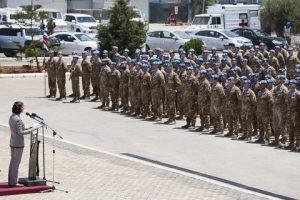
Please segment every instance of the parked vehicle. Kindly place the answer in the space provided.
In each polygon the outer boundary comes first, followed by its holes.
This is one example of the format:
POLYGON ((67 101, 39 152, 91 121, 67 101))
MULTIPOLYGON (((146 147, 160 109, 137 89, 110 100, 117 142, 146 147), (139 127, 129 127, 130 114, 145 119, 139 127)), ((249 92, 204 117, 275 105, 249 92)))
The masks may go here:
POLYGON ((240 27, 240 23, 244 22, 245 27, 255 28, 260 29, 260 5, 252 4, 246 5, 242 4, 230 5, 225 5, 217 4, 212 6, 208 6, 207 14, 203 14, 195 15, 193 20, 191 24, 185 31, 188 33, 193 32, 194 30, 211 28, 212 29, 220 29, 229 30, 240 27))
POLYGON ((183 45, 190 40, 190 36, 184 32, 182 31, 172 31, 159 30, 155 31, 152 31, 147 33, 146 44, 146 50, 157 48, 161 48, 167 51, 172 50, 177 50, 181 48, 182 48, 183 45))
MULTIPOLYGON (((59 10, 55 9, 46 8, 42 8, 38 10, 39 13, 44 12, 46 12, 48 18, 52 18, 54 21, 55 25, 54 32, 66 32, 68 29, 67 24, 63 19, 63 15, 59 10)), ((45 20, 43 20, 44 25, 45 25, 47 31, 47 24, 48 20, 46 18, 45 20)), ((37 22, 40 24, 38 24, 40 27, 41 23, 42 22, 37 22)))
POLYGON ((91 16, 86 14, 74 13, 68 13, 66 14, 65 15, 65 20, 67 24, 68 30, 70 32, 80 32, 89 34, 90 33, 97 33, 97 26, 99 25, 99 21, 94 18, 91 16))
POLYGON ((0 23, 3 24, 15 24, 17 20, 15 20, 14 15, 15 14, 18 12, 22 11, 22 9, 20 8, 0 8, 0 23))
POLYGON ((91 49, 97 49, 98 47, 97 41, 94 40, 86 34, 84 33, 77 33, 65 32, 61 32, 59 33, 55 33, 48 37, 50 38, 54 37, 60 40, 60 48, 62 48, 61 52, 62 50, 63 55, 71 55, 73 51, 81 52, 84 51, 91 51, 91 49))
POLYGON ((259 45, 260 43, 264 43, 267 47, 269 49, 274 49, 276 45, 284 47, 287 46, 287 42, 285 39, 278 37, 273 37, 266 33, 258 29, 251 29, 247 28, 241 29, 243 28, 232 29, 231 31, 243 37, 250 39, 253 43, 255 45, 259 45))
POLYGON ((232 32, 223 30, 211 29, 202 29, 204 30, 195 31, 191 37, 195 38, 199 38, 203 40, 209 49, 213 47, 217 48, 217 50, 221 50, 224 49, 224 44, 227 43, 231 46, 244 46, 250 48, 254 44, 248 39, 240 36, 232 32))
POLYGON ((19 52, 20 48, 30 44, 33 40, 42 40, 43 34, 42 36, 41 30, 37 27, 32 27, 25 26, 23 27, 19 25, 9 25, 11 26, 4 25, 0 25, 0 52, 6 54, 4 55, 8 57, 12 57, 14 56, 19 52), (33 34, 33 39, 32 37, 33 34))

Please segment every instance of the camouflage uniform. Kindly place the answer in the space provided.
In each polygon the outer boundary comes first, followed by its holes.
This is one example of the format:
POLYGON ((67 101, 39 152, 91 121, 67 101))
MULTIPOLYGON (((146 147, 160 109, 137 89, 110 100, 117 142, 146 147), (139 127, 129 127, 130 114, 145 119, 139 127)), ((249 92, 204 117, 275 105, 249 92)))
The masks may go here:
MULTIPOLYGON (((177 109, 176 109, 179 113, 179 118, 177 119, 182 119, 185 114, 184 111, 184 89, 183 85, 182 85, 178 87, 177 92, 176 100, 177 104, 177 109)), ((186 76, 186 71, 183 71, 178 73, 178 76, 182 83, 186 76)))
POLYGON ((187 124, 186 126, 187 128, 191 126, 194 127, 195 127, 196 120, 197 114, 197 97, 199 84, 196 77, 193 75, 189 75, 191 76, 186 76, 183 82, 182 81, 184 88, 184 102, 185 108, 184 112, 186 116, 186 120, 187 124))
POLYGON ((208 80, 206 78, 204 79, 199 81, 199 86, 197 98, 198 110, 200 117, 201 126, 200 126, 199 130, 202 131, 203 129, 207 129, 207 131, 208 131, 210 123, 210 100, 211 90, 211 86, 208 80))
POLYGON ((110 79, 109 81, 111 74, 111 70, 109 66, 107 65, 103 65, 100 74, 100 87, 101 95, 100 93, 102 104, 100 107, 101 108, 108 108, 109 106, 109 101, 110 83, 110 79))
POLYGON ((129 69, 122 69, 121 72, 120 88, 119 92, 120 90, 121 103, 123 108, 123 112, 127 112, 129 109, 129 81, 130 73, 129 69))
POLYGON ((287 74, 287 78, 293 78, 294 71, 295 69, 295 65, 300 63, 299 59, 295 56, 293 55, 289 55, 291 56, 288 56, 286 64, 287 74))
POLYGON ((180 85, 181 87, 181 82, 178 76, 175 72, 171 71, 173 72, 167 73, 166 72, 165 79, 165 83, 166 99, 168 110, 168 114, 169 120, 165 123, 168 123, 175 122, 176 116, 176 103, 177 89, 180 85))
POLYGON ((99 58, 95 59, 96 58, 92 59, 92 63, 91 64, 92 66, 91 81, 93 89, 93 93, 95 94, 95 98, 93 99, 94 101, 100 99, 100 78, 101 64, 101 60, 100 62, 99 58))
POLYGON ((71 67, 72 69, 70 76, 70 77, 72 84, 72 90, 74 95, 74 99, 70 102, 80 102, 80 76, 82 75, 82 71, 80 65, 76 63, 73 62, 71 67))
POLYGON ((218 132, 223 132, 223 118, 222 113, 225 101, 225 94, 223 86, 219 83, 212 85, 211 94, 210 104, 211 120, 214 127, 214 129, 213 133, 218 132))
POLYGON ((272 121, 274 130, 275 138, 275 144, 279 144, 279 136, 281 135, 285 137, 286 135, 286 125, 287 109, 288 93, 288 89, 282 84, 276 86, 273 91, 273 97, 274 101, 273 108, 273 117, 272 121))
POLYGON ((56 95, 56 69, 57 71, 56 63, 55 59, 52 57, 50 57, 46 63, 45 66, 45 70, 46 68, 48 76, 48 80, 49 92, 51 94, 47 97, 55 97, 56 95))
POLYGON ((231 86, 233 87, 227 86, 227 87, 225 91, 226 95, 226 118, 228 121, 228 129, 229 131, 228 136, 229 136, 233 135, 238 136, 239 128, 239 117, 238 113, 240 112, 241 98, 241 90, 235 85, 231 86))
POLYGON ((115 68, 111 70, 110 83, 110 93, 112 105, 110 109, 111 111, 118 110, 119 104, 118 106, 119 96, 119 90, 120 84, 121 74, 119 70, 115 68))
POLYGON ((158 69, 157 70, 153 70, 152 74, 151 85, 152 106, 153 116, 153 120, 156 120, 157 118, 160 120, 162 119, 163 109, 163 91, 165 87, 165 81, 163 73, 158 69))
POLYGON ((82 98, 90 98, 90 89, 91 73, 92 69, 91 64, 87 59, 88 58, 84 59, 83 59, 81 63, 82 73, 82 83, 83 91, 84 93, 82 98))
POLYGON ((257 113, 256 111, 258 124, 259 132, 259 140, 264 140, 264 142, 268 143, 270 142, 271 132, 271 123, 272 117, 271 112, 272 114, 273 99, 272 94, 268 89, 264 89, 259 91, 257 97, 257 113))
POLYGON ((292 91, 290 90, 289 92, 287 104, 287 138, 289 138, 290 147, 292 148, 296 147, 299 151, 300 145, 300 123, 299 125, 300 119, 300 92, 296 90, 292 91), (295 146, 294 144, 295 142, 295 146))
POLYGON ((151 106, 151 76, 149 72, 147 70, 144 74, 143 72, 141 83, 142 81, 141 87, 141 91, 142 107, 141 111, 143 118, 145 118, 151 115, 150 104, 151 106))
POLYGON ((68 69, 65 63, 62 59, 58 59, 56 63, 57 68, 56 77, 58 87, 60 95, 58 99, 65 98, 66 98, 66 77, 65 73, 69 70, 68 69))
POLYGON ((250 89, 246 90, 243 90, 242 95, 242 107, 241 111, 242 117, 243 130, 244 134, 243 138, 247 139, 251 139, 253 126, 253 119, 256 114, 256 112, 257 100, 254 92, 250 89))

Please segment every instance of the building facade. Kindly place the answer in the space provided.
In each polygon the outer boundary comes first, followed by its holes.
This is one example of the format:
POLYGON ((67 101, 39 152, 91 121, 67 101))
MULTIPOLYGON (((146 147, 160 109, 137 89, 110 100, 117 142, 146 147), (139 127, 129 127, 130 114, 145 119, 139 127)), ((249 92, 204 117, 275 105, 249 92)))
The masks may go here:
POLYGON ((248 4, 260 4, 261 2, 261 0, 219 0, 219 3, 222 4, 235 4, 239 3, 248 4))

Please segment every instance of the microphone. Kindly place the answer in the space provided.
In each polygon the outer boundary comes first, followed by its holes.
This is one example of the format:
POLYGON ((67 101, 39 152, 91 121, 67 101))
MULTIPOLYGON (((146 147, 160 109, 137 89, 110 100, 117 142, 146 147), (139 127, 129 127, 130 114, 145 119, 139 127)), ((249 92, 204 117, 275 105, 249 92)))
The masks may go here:
POLYGON ((33 118, 33 115, 27 112, 26 111, 26 115, 32 118, 33 118))
POLYGON ((32 116, 35 118, 37 118, 43 121, 44 121, 44 119, 36 114, 37 113, 32 113, 32 116))

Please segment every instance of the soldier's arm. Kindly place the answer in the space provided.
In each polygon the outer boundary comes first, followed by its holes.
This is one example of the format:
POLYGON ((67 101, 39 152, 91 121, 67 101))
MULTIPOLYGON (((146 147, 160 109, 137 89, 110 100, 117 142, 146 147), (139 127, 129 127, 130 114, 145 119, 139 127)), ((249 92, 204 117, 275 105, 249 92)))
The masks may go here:
POLYGON ((161 73, 160 72, 159 78, 160 84, 162 87, 163 89, 165 86, 165 79, 163 74, 161 73))
POLYGON ((182 85, 181 81, 176 73, 174 76, 175 85, 176 89, 182 85))

